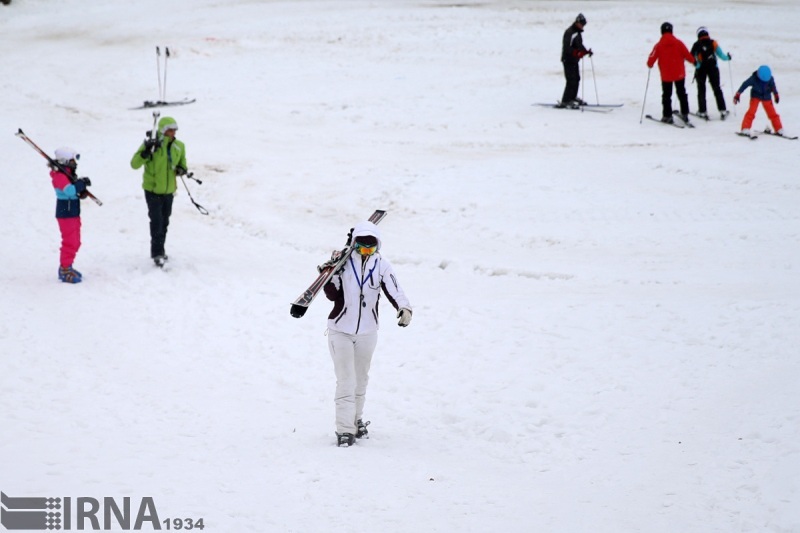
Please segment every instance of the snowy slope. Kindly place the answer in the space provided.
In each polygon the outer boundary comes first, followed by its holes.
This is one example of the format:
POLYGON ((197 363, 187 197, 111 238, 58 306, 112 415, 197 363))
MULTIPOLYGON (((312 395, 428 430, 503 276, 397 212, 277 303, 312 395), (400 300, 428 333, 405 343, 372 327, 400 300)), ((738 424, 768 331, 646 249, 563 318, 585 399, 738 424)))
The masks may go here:
POLYGON ((800 72, 795 52, 800 12, 792 1, 704 2, 391 1, 142 1, 17 0, 0 8, 2 158, 4 169, 0 319, 0 489, 9 496, 155 497, 160 517, 203 517, 207 530, 223 532, 310 531, 697 532, 800 532, 799 482, 800 192, 797 175, 799 141, 735 137, 743 112, 684 131, 640 120, 641 112, 659 114, 660 89, 656 70, 648 82, 645 60, 665 19, 689 46, 697 26, 705 25, 735 60, 721 69, 726 99, 759 64, 770 63, 783 98, 778 108, 788 132, 800 133, 800 72), (328 304, 320 299, 300 321, 289 316, 289 304, 315 277, 315 267, 343 244, 348 229, 378 208, 386 209, 383 253, 392 261, 415 310, 410 328, 397 328, 386 303, 366 409, 372 438, 348 450, 333 446, 333 370, 324 335, 328 304), (200 216, 181 189, 166 242, 173 270, 161 273, 151 265, 140 172, 129 169, 130 158, 152 123, 151 111, 128 109, 158 96, 154 46, 171 47, 166 96, 198 98, 189 106, 161 111, 177 119, 190 166, 204 183, 188 187, 212 215, 200 216), (83 243, 76 265, 86 278, 78 287, 57 283, 58 233, 45 161, 12 135, 20 127, 43 147, 74 146, 103 206, 83 204, 83 243), (559 99, 564 84, 558 52, 562 33, 580 10, 589 20, 584 40, 596 53, 584 71, 584 99, 626 104, 608 114, 559 111, 530 105, 559 99))

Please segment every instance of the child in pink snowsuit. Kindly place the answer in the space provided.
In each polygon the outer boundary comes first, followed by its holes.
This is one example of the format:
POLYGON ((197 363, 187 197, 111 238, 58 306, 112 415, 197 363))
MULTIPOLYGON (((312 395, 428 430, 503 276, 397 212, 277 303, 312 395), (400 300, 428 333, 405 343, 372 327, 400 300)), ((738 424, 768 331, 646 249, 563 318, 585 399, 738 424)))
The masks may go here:
POLYGON ((62 282, 71 283, 78 283, 82 281, 82 274, 73 268, 74 259, 81 245, 80 233, 81 229, 80 208, 80 199, 84 197, 86 189, 91 183, 88 178, 76 178, 77 161, 80 155, 70 148, 60 148, 55 152, 56 160, 62 168, 56 167, 51 170, 50 174, 57 199, 56 208, 56 218, 58 222, 62 238, 58 276, 62 282))

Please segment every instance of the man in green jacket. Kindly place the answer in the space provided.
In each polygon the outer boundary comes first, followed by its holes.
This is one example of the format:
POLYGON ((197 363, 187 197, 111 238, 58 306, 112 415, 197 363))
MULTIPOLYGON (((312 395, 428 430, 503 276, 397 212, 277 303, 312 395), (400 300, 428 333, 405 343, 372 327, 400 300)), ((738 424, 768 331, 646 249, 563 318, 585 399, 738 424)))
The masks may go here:
POLYGON ((143 183, 150 221, 151 257, 157 266, 163 267, 168 258, 165 251, 166 234, 172 209, 173 197, 177 187, 176 182, 178 176, 185 174, 187 169, 185 144, 175 138, 178 126, 175 120, 169 116, 159 119, 157 135, 154 139, 148 139, 138 148, 131 161, 131 167, 135 170, 144 166, 143 183))

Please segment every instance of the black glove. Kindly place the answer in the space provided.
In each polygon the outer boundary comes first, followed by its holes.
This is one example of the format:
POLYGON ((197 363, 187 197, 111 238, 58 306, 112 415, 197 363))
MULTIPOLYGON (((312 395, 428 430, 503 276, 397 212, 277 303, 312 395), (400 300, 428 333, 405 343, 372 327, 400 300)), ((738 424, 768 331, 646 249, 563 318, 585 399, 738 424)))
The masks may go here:
POLYGON ((729 53, 727 53, 727 56, 728 60, 732 60, 732 55, 729 53))
POLYGON ((585 53, 591 57, 592 55, 593 57, 593 53, 592 49, 590 49, 585 53))
POLYGON ((140 154, 143 159, 149 159, 151 156, 154 150, 158 148, 159 144, 157 140, 148 138, 144 142, 144 148, 140 154))
POLYGON ((182 176, 186 174, 187 172, 188 171, 184 168, 179 166, 177 166, 175 170, 175 174, 178 176, 182 176))
POLYGON ((91 180, 87 177, 83 177, 78 180, 83 182, 85 187, 87 187, 91 186, 91 180))

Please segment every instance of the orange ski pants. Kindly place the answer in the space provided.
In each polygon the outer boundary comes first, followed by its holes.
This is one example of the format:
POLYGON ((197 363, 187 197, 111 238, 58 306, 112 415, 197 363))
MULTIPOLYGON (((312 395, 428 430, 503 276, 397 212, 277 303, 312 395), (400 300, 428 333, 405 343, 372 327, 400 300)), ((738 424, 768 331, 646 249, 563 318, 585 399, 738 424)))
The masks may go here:
POLYGON ((760 103, 762 104, 771 123, 774 131, 777 132, 782 129, 782 125, 780 117, 776 111, 772 100, 763 100, 751 97, 749 107, 744 117, 741 128, 743 130, 750 130, 760 103))

